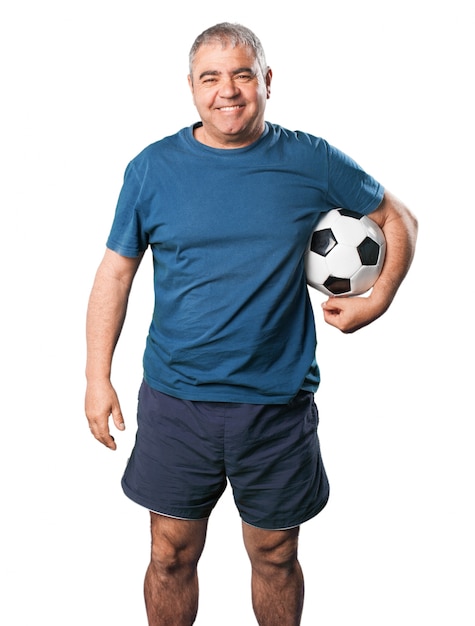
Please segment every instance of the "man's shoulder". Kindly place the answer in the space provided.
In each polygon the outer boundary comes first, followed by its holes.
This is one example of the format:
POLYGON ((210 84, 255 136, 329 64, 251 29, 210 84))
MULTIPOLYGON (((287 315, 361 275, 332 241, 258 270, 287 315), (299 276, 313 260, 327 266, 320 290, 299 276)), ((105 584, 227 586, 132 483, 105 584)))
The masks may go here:
POLYGON ((311 147, 315 147, 321 144, 326 144, 326 141, 321 137, 306 131, 298 130, 300 129, 293 130, 275 123, 267 122, 268 127, 273 138, 277 141, 292 143, 304 146, 307 145, 311 147))
POLYGON ((327 141, 323 138, 312 133, 300 130, 292 130, 278 124, 268 123, 270 139, 273 145, 288 153, 295 154, 295 156, 301 155, 304 158, 315 158, 316 155, 322 155, 326 154, 328 147, 327 141))

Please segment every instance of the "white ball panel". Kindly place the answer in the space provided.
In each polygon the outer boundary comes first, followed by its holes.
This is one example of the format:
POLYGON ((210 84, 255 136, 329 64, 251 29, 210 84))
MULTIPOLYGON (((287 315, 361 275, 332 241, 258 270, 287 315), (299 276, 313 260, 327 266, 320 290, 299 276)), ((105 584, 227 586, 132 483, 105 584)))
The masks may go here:
POLYGON ((351 217, 340 215, 340 219, 336 220, 332 227, 332 231, 337 241, 349 246, 358 246, 363 241, 366 236, 366 232, 364 224, 361 223, 361 221, 351 217))
POLYGON ((362 220, 362 224, 366 230, 368 235, 373 239, 380 245, 385 245, 385 238, 383 233, 381 229, 373 220, 366 216, 364 216, 362 220))
POLYGON ((361 260, 355 247, 339 244, 327 255, 326 259, 328 266, 330 275, 345 278, 350 278, 361 266, 361 260))
POLYGON ((370 289, 374 284, 379 275, 380 271, 379 266, 361 266, 351 278, 352 294, 357 295, 364 293, 370 289))
POLYGON ((306 254, 305 261, 305 267, 308 281, 312 286, 317 287, 325 282, 329 275, 329 270, 325 258, 310 251, 306 254))

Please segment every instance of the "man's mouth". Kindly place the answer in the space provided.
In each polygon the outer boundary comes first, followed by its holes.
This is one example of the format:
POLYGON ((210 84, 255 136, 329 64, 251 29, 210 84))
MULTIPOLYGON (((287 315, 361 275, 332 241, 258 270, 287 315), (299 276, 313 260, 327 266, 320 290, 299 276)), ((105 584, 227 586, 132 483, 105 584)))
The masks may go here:
POLYGON ((218 107, 218 111, 219 110, 223 112, 229 112, 239 110, 244 105, 236 105, 232 106, 218 107))

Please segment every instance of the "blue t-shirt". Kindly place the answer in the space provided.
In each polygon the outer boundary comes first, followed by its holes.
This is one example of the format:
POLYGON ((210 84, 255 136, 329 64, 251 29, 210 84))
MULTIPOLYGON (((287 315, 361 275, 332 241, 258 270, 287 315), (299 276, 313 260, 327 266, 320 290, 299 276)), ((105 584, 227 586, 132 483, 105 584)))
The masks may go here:
POLYGON ((144 377, 150 386, 175 397, 194 400, 275 404, 288 402, 302 388, 316 391, 320 377, 315 358, 316 341, 314 319, 304 272, 304 252, 320 214, 338 206, 366 214, 376 209, 383 197, 383 188, 351 159, 320 138, 267 123, 264 134, 252 145, 236 149, 215 149, 196 141, 191 126, 147 147, 128 165, 107 246, 123 256, 134 257, 151 246, 154 266, 155 307, 144 354, 144 377))

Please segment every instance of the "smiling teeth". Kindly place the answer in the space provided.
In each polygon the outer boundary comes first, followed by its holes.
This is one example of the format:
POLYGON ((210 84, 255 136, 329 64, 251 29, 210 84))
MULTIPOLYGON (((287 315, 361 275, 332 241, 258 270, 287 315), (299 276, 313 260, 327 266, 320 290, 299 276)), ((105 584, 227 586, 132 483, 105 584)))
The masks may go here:
POLYGON ((220 110, 225 111, 230 111, 235 110, 240 108, 239 105, 234 106, 222 107, 221 106, 220 110))

